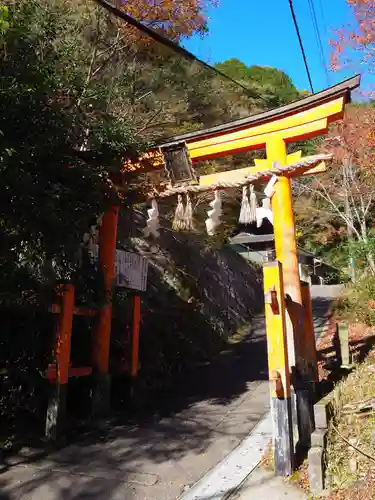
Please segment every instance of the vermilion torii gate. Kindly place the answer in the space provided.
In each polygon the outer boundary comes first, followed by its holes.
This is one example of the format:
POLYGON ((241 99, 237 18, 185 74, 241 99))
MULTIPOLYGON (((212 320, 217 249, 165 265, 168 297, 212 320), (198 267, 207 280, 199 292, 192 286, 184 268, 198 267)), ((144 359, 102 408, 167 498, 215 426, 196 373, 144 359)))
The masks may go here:
MULTIPOLYGON (((338 85, 280 108, 207 129, 175 136, 135 162, 125 162, 123 172, 163 170, 170 156, 181 154, 187 156, 188 164, 256 149, 265 148, 268 159, 255 161, 255 166, 201 177, 193 182, 170 185, 158 193, 153 193, 152 197, 161 198, 178 194, 217 190, 236 185, 245 185, 255 180, 265 181, 276 174, 277 180, 273 187, 272 206, 277 263, 264 268, 264 278, 272 410, 275 427, 274 437, 276 470, 280 474, 291 474, 294 445, 292 441, 291 402, 290 380, 297 394, 302 386, 300 406, 298 410, 300 420, 299 431, 300 441, 308 438, 307 422, 302 418, 303 410, 309 402, 304 399, 306 395, 306 383, 313 380, 316 367, 311 352, 311 338, 306 338, 309 320, 304 314, 298 265, 291 191, 291 179, 296 176, 316 174, 326 169, 320 157, 308 159, 301 158, 301 152, 287 155, 287 144, 326 133, 330 123, 343 117, 345 105, 350 101, 351 91, 359 86, 361 79, 357 76, 338 85), (284 317, 285 295, 288 312, 284 317)), ((113 282, 118 208, 114 207, 104 215, 100 229, 100 262, 104 276, 106 291, 108 300, 99 312, 98 326, 94 340, 94 364, 97 371, 105 379, 108 375, 111 320, 110 292, 113 282)), ((107 392, 106 384, 101 383, 99 392, 107 392)), ((185 177, 190 182, 195 175, 185 177)))

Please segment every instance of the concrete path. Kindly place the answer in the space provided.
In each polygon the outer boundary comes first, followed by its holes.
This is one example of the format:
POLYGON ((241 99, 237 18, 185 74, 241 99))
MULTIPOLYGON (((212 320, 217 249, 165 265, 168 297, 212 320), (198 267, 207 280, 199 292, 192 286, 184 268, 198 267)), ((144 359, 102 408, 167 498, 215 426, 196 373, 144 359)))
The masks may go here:
POLYGON ((272 472, 260 467, 255 469, 244 483, 239 491, 230 496, 230 500, 280 500, 284 499, 293 500, 307 500, 307 496, 302 490, 283 479, 275 476, 272 472))
POLYGON ((13 461, 0 475, 0 500, 174 500, 223 459, 244 440, 251 430, 268 411, 269 397, 268 391, 266 345, 263 318, 254 321, 253 329, 241 343, 229 347, 213 365, 200 367, 181 390, 179 396, 173 395, 167 416, 155 418, 137 425, 118 425, 102 435, 84 439, 41 460, 23 460, 13 461))
MULTIPOLYGON (((263 317, 257 317, 244 340, 222 352, 218 360, 210 365, 198 367, 177 395, 172 393, 166 414, 134 425, 117 425, 101 435, 89 436, 47 457, 38 459, 25 452, 25 456, 8 461, 0 471, 0 500, 174 500, 182 496, 187 500, 219 500, 225 497, 215 494, 195 496, 188 493, 198 491, 193 487, 203 476, 214 478, 218 490, 223 477, 227 475, 229 479, 237 474, 241 483, 247 475, 242 473, 248 466, 248 473, 256 466, 249 451, 249 443, 259 443, 258 437, 254 440, 249 433, 268 412, 269 401, 265 329, 263 317), (242 467, 241 471, 233 473, 233 461, 225 458, 234 450, 243 457, 249 456, 251 460, 235 467, 242 467), (231 468, 223 469, 224 463, 229 463, 231 468), (209 470, 213 475, 205 476, 209 470)), ((261 499, 260 493, 255 493, 261 487, 271 499, 271 492, 277 491, 278 482, 262 475, 262 483, 255 485, 258 472, 246 482, 236 498, 243 500, 253 498, 261 499)), ((331 301, 317 295, 314 300, 314 321, 320 321, 331 301)), ((203 491, 210 491, 212 482, 203 480, 203 491)), ((255 457, 260 457, 258 445, 255 457)), ((275 499, 285 497, 272 494, 275 499)))

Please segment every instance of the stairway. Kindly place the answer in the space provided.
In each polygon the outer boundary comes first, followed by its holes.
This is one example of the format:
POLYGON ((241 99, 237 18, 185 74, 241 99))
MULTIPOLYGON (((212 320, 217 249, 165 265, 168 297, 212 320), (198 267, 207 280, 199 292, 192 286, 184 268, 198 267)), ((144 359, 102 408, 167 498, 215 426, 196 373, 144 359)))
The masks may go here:
POLYGON ((316 339, 322 336, 328 329, 332 327, 332 316, 331 307, 333 299, 341 293, 342 289, 342 285, 311 285, 312 309, 314 329, 316 339))

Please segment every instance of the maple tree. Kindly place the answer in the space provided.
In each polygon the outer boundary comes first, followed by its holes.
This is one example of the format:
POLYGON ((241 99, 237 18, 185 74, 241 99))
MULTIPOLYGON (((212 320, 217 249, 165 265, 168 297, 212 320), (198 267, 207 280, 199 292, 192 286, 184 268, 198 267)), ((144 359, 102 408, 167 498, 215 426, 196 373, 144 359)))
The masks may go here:
POLYGON ((295 182, 295 191, 298 197, 302 197, 303 203, 297 206, 300 231, 309 220, 309 230, 313 226, 314 237, 317 242, 324 245, 331 244, 337 250, 337 245, 340 241, 349 240, 349 253, 353 256, 364 257, 368 264, 368 268, 371 274, 375 275, 373 222, 375 205, 375 193, 373 188, 375 181, 375 174, 372 163, 375 150, 375 109, 369 105, 349 105, 344 120, 333 125, 330 129, 328 136, 323 142, 320 148, 325 152, 333 153, 334 158, 333 163, 326 173, 303 182, 295 182))
POLYGON ((332 48, 331 59, 332 68, 337 71, 341 66, 357 64, 365 65, 372 72, 375 61, 375 0, 346 0, 348 4, 351 8, 354 16, 355 22, 353 26, 343 26, 336 31, 336 36, 330 43, 332 48))
MULTIPOLYGON (((207 23, 208 20, 206 12, 209 7, 214 7, 218 4, 216 0, 163 0, 159 1, 147 0, 132 0, 128 1, 120 0, 116 0, 117 7, 119 8, 148 27, 163 33, 169 38, 177 42, 184 38, 197 34, 202 37, 208 32, 207 23)), ((135 28, 118 21, 122 31, 127 35, 128 42, 132 43, 137 42, 142 44, 151 45, 155 48, 157 48, 150 38, 144 35, 135 28)))

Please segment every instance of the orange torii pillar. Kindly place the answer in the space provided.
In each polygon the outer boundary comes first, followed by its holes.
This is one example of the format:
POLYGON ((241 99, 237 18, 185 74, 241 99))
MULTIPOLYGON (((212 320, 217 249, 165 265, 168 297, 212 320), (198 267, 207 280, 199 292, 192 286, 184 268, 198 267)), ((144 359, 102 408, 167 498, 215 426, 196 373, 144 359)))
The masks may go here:
MULTIPOLYGON (((311 402, 313 397, 306 383, 307 372, 304 346, 304 312, 302 302, 301 288, 298 263, 298 257, 295 233, 295 224, 292 203, 291 180, 285 176, 280 176, 274 187, 274 193, 272 197, 272 206, 274 221, 274 232, 276 255, 276 259, 280 261, 282 265, 283 282, 287 308, 286 321, 286 328, 289 364, 292 370, 291 374, 293 391, 292 392, 292 403, 294 420, 293 424, 298 427, 299 438, 298 442, 300 446, 309 446, 310 437, 312 430, 312 407, 311 402)), ((276 137, 266 142, 266 151, 268 160, 277 162, 282 165, 287 165, 287 151, 284 139, 280 137, 276 137)))
MULTIPOLYGON (((283 269, 283 278, 285 295, 289 295, 293 302, 301 305, 302 303, 298 262, 297 246, 296 246, 294 217, 292 205, 292 201, 291 184, 290 179, 284 176, 280 176, 274 187, 274 193, 272 197, 272 208, 274 220, 274 231, 276 258, 282 263, 283 269)), ((282 138, 277 137, 267 142, 266 147, 267 159, 271 161, 276 161, 282 165, 287 165, 287 157, 286 144, 282 138)), ((298 355, 295 348, 298 341, 298 333, 290 318, 287 317, 287 330, 288 352, 289 363, 291 367, 296 366, 298 355)), ((304 327, 300 323, 299 328, 304 327)))
POLYGON ((270 389, 271 414, 273 427, 273 450, 276 475, 287 476, 292 473, 294 457, 292 412, 290 379, 285 319, 285 312, 282 267, 279 261, 264 264, 263 272, 264 278, 265 304, 265 311, 270 389))
POLYGON ((94 416, 104 416, 110 411, 110 377, 109 373, 110 341, 112 317, 112 293, 115 282, 115 262, 116 252, 117 230, 119 206, 113 206, 103 215, 99 233, 99 264, 102 275, 104 291, 103 301, 99 311, 98 323, 94 332, 93 339, 93 365, 95 377, 93 392, 92 411, 94 416))
POLYGON ((68 386, 71 342, 74 307, 75 295, 75 287, 71 284, 63 284, 58 287, 57 292, 60 310, 58 315, 56 336, 55 353, 55 361, 56 377, 54 382, 50 387, 50 394, 48 403, 46 419, 45 434, 48 439, 54 440, 58 438, 64 430, 66 421, 66 403, 68 386))

